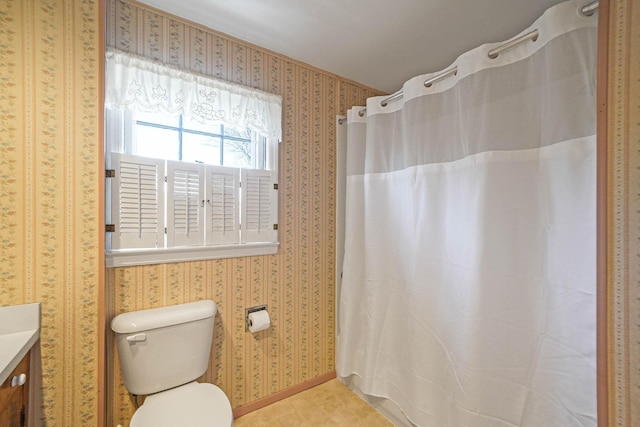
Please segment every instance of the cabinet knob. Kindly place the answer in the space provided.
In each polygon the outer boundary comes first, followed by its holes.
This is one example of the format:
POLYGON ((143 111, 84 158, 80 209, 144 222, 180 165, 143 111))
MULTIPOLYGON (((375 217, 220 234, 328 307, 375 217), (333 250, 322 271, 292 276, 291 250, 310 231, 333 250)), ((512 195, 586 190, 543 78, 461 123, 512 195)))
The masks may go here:
POLYGON ((23 373, 16 376, 12 377, 11 382, 11 387, 21 386, 25 384, 26 383, 27 375, 23 373))

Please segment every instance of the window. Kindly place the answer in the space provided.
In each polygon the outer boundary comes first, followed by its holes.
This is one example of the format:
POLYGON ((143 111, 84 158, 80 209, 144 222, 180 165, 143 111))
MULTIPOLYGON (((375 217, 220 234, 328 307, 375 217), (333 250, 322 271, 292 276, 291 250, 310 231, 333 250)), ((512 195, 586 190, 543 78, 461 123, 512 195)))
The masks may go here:
POLYGON ((132 138, 134 146, 130 150, 141 156, 207 164, 254 169, 266 169, 266 138, 255 133, 248 129, 239 130, 227 127, 223 124, 215 125, 205 125, 195 120, 188 121, 182 115, 175 117, 164 118, 162 114, 152 113, 137 113, 134 122, 134 134, 132 138))
POLYGON ((106 88, 105 95, 107 186, 107 267, 275 253, 277 248, 277 150, 280 131, 280 97, 251 89, 194 75, 110 49, 107 54, 106 88))

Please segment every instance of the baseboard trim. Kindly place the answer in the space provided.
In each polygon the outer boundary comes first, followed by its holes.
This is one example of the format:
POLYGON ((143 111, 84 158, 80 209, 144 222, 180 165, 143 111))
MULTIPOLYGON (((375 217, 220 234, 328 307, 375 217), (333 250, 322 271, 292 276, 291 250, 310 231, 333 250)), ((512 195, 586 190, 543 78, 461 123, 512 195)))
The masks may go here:
POLYGON ((259 399, 246 405, 234 409, 233 414, 234 418, 237 418, 264 407, 301 392, 333 379, 336 378, 336 371, 332 371, 315 378, 304 382, 290 388, 259 399))

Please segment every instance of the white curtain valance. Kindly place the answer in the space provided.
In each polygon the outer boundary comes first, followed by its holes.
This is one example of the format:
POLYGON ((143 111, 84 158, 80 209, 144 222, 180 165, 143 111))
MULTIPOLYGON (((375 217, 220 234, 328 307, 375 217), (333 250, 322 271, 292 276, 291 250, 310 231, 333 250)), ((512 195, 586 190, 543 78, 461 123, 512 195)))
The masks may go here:
POLYGON ((206 123, 220 123, 240 129, 249 129, 269 138, 281 140, 281 111, 282 101, 280 96, 177 69, 109 47, 106 52, 105 103, 106 108, 119 108, 149 112, 160 112, 172 115, 181 115, 206 123))

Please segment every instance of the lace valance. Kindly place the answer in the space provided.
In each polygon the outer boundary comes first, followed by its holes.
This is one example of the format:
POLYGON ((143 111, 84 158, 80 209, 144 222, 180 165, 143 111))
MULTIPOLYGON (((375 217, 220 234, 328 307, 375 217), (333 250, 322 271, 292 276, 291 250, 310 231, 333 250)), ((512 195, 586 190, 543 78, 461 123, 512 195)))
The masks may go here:
POLYGON ((249 129, 269 138, 281 140, 281 96, 273 94, 181 70, 144 58, 110 48, 106 51, 105 104, 106 108, 120 108, 150 112, 160 112, 172 115, 182 115, 204 123, 221 124, 239 129, 249 129))

